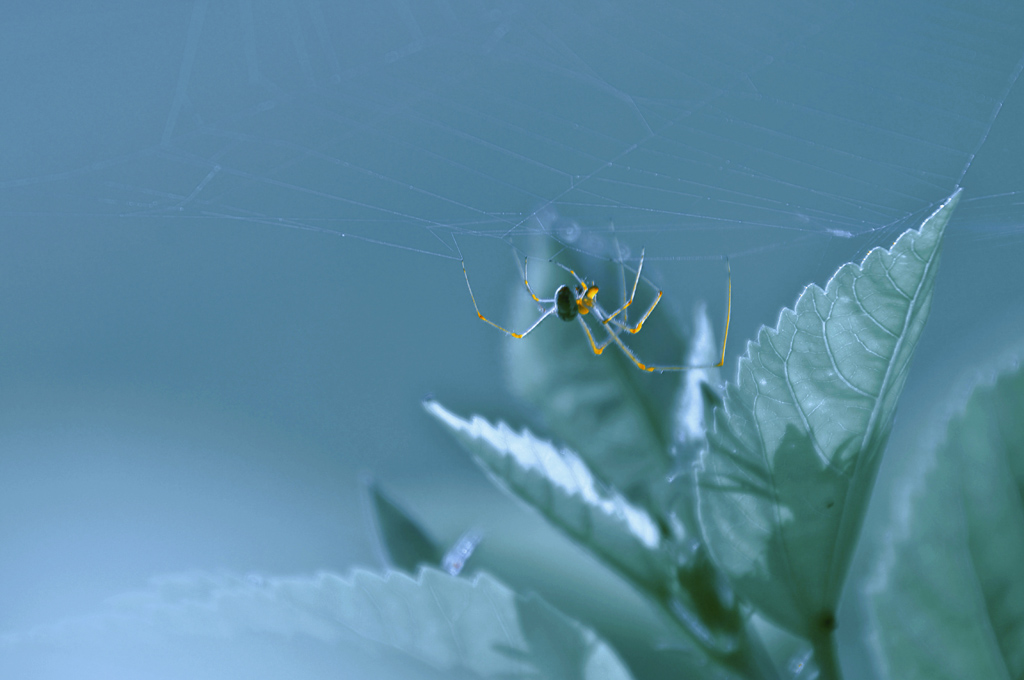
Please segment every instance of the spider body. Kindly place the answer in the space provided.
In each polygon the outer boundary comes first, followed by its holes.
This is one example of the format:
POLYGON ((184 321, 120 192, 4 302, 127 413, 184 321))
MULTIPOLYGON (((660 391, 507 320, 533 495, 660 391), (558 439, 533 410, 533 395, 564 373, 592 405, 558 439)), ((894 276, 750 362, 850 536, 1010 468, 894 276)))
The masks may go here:
POLYGON ((644 260, 644 252, 642 251, 631 294, 620 307, 608 314, 595 299, 599 290, 596 284, 587 285, 573 270, 559 263, 554 263, 569 273, 576 281, 575 287, 560 285, 551 299, 541 299, 532 291, 527 274, 528 260, 524 260, 524 283, 528 292, 536 303, 550 306, 543 310, 541 315, 525 332, 517 333, 500 326, 487 318, 481 313, 475 299, 464 262, 463 269, 467 287, 478 316, 483 321, 516 339, 522 339, 540 325, 548 316, 555 315, 561 320, 569 322, 576 320, 582 328, 595 355, 601 355, 608 345, 614 343, 641 370, 648 372, 657 372, 693 369, 714 368, 723 366, 731 312, 731 270, 726 259, 729 274, 726 318, 720 359, 716 364, 686 366, 646 365, 619 337, 623 331, 633 334, 638 333, 661 299, 663 292, 658 290, 655 299, 634 326, 629 326, 627 309, 633 302, 640 279, 644 260), (607 335, 600 343, 596 342, 590 328, 584 318, 587 314, 596 320, 607 335), (615 318, 622 314, 622 320, 615 318))
POLYGON ((554 299, 556 315, 564 321, 572 321, 580 315, 587 315, 595 304, 595 298, 599 289, 595 286, 586 286, 586 284, 579 284, 574 288, 564 285, 559 286, 555 293, 554 299))

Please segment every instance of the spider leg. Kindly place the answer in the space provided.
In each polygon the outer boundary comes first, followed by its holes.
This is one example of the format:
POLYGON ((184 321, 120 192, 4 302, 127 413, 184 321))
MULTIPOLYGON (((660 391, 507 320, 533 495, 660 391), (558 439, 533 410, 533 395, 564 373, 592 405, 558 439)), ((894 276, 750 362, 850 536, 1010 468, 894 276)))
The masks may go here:
MULTIPOLYGON (((479 319, 516 339, 521 339, 534 330, 543 321, 549 316, 557 311, 557 306, 553 305, 542 313, 542 314, 527 330, 521 333, 517 333, 503 327, 486 318, 480 311, 472 291, 464 261, 462 265, 467 286, 475 309, 479 319)), ((555 302, 552 300, 541 300, 535 297, 533 298, 539 302, 555 302)))
MULTIPOLYGON (((645 365, 637 356, 618 336, 618 332, 607 326, 607 322, 612 320, 600 307, 596 306, 595 315, 601 322, 603 327, 608 334, 608 338, 599 346, 595 344, 589 329, 579 316, 578 317, 584 328, 591 343, 592 348, 595 354, 599 354, 613 341, 621 350, 639 369, 649 372, 668 370, 681 370, 688 367, 654 367, 645 365)), ((624 328, 623 324, 613 320, 612 325, 616 327, 624 328)))
MULTIPOLYGON (((632 299, 626 297, 626 288, 625 267, 621 260, 621 254, 620 257, 619 265, 620 273, 620 287, 623 305, 620 309, 615 312, 617 315, 621 310, 622 316, 622 321, 628 324, 628 310, 626 309, 631 303, 632 299)), ((617 241, 616 244, 618 248, 617 241)))
MULTIPOLYGON (((731 317, 731 267, 726 257, 728 275, 727 294, 727 311, 721 353, 718 362, 714 364, 681 366, 655 365, 644 364, 634 352, 619 338, 618 334, 609 329, 609 340, 615 342, 618 346, 637 367, 648 372, 659 372, 718 368, 724 365, 725 354, 731 317)), ((613 322, 614 326, 619 326, 618 322, 613 322)))
MULTIPOLYGON (((633 302, 641 275, 646 249, 642 250, 640 260, 631 294, 628 299, 625 299, 625 282, 624 265, 620 262, 620 269, 622 280, 624 304, 609 315, 603 322, 605 324, 609 323, 612 319, 621 313, 625 313, 627 309, 633 302)), ((617 323, 620 328, 628 329, 627 326, 617 323)), ((644 322, 642 320, 637 327, 637 331, 630 331, 635 333, 639 330, 639 326, 644 322)), ((624 314, 624 319, 628 317, 624 314)))
POLYGON ((643 325, 654 310, 663 295, 663 291, 659 290, 654 300, 650 306, 641 317, 635 326, 630 326, 617 320, 613 320, 610 316, 604 323, 610 323, 615 326, 632 334, 638 333, 641 329, 643 325))
POLYGON ((618 241, 617 234, 615 230, 614 221, 610 225, 616 252, 617 259, 616 260, 619 265, 620 283, 621 298, 623 303, 622 316, 622 321, 628 324, 628 310, 624 309, 627 305, 626 287, 627 287, 625 272, 625 266, 620 242, 618 241))
POLYGON ((556 312, 557 306, 553 306, 543 312, 543 313, 527 330, 520 334, 515 333, 510 331, 506 331, 513 337, 517 339, 521 339, 527 335, 540 325, 547 317, 556 312))
MULTIPOLYGON (((645 251, 642 250, 639 264, 631 295, 624 305, 609 315, 603 322, 605 324, 611 323, 621 329, 633 334, 638 333, 659 302, 663 295, 663 291, 659 290, 654 300, 635 325, 631 326, 626 322, 619 321, 614 319, 620 312, 624 312, 633 302, 638 285, 642 277, 642 270, 644 259, 645 251)), ((623 313, 624 320, 629 318, 623 313)))
POLYGON ((555 264, 564 270, 568 272, 573 276, 577 283, 585 288, 589 288, 585 282, 577 275, 575 271, 565 265, 561 263, 556 261, 555 264))
POLYGON ((528 292, 535 301, 539 303, 554 303, 554 298, 550 299, 542 299, 535 295, 529 283, 528 270, 528 257, 524 257, 524 270, 523 268, 524 283, 528 292))
POLYGON ((595 355, 601 355, 604 350, 612 341, 615 335, 611 330, 609 333, 610 337, 598 345, 594 339, 592 334, 588 326, 581 315, 576 317, 583 329, 590 343, 591 348, 595 355))
POLYGON ((654 367, 650 367, 642 363, 633 351, 628 348, 622 341, 615 332, 609 330, 609 339, 615 342, 623 353, 640 369, 644 371, 651 372, 659 369, 654 367))

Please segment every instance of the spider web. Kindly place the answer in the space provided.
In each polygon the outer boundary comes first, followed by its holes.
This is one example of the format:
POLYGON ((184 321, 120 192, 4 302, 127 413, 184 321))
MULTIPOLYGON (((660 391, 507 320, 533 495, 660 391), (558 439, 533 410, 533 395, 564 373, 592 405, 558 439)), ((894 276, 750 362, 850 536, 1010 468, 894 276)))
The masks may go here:
MULTIPOLYGON (((892 240, 960 186, 966 190, 949 236, 953 249, 974 259, 950 266, 965 272, 944 298, 965 312, 953 317, 958 335, 973 329, 993 344, 1013 315, 976 302, 1024 299, 1018 276, 1024 196, 1024 88, 1020 87, 1024 6, 957 0, 889 4, 790 0, 769 8, 743 0, 695 8, 629 8, 612 3, 396 3, 358 9, 310 0, 194 1, 191 6, 11 17, 2 43, 13 59, 36 67, 9 75, 7 114, 16 139, 0 160, 0 210, 14 233, 30 234, 68 259, 124 261, 147 239, 182 258, 169 275, 178 296, 160 303, 180 308, 218 292, 204 289, 196 272, 215 267, 239 279, 222 296, 244 286, 270 300, 283 296, 292 278, 333 292, 317 301, 336 327, 347 323, 389 342, 375 344, 344 333, 342 351, 366 358, 361 364, 401 375, 416 370, 415 358, 447 347, 453 357, 437 365, 472 375, 465 348, 501 338, 474 318, 458 262, 464 257, 482 310, 507 325, 508 288, 521 278, 512 258, 573 250, 596 259, 637 260, 645 250, 644 275, 667 292, 656 316, 673 311, 686 322, 694 305, 707 300, 716 329, 725 309, 723 256, 732 261, 734 339, 729 357, 809 281, 822 282, 836 267, 892 240)), ((267 358, 280 368, 276 393, 300 405, 313 384, 322 396, 331 392, 329 374, 314 367, 327 348, 267 358)), ((295 419, 332 420, 329 407, 295 407, 295 419)), ((295 342, 274 310, 260 311, 285 345, 295 342)))
MULTIPOLYGON (((507 325, 507 291, 520 277, 511 258, 573 250, 596 259, 645 260, 644 274, 667 292, 659 308, 686 320, 694 305, 707 299, 713 320, 725 317, 723 256, 733 263, 733 338, 750 337, 809 281, 823 282, 837 265, 889 244, 959 186, 967 189, 949 236, 963 273, 944 298, 964 312, 948 318, 959 334, 1006 336, 1005 319, 1021 317, 976 302, 1024 300, 1018 276, 1024 196, 1024 91, 1022 87, 1024 8, 1012 3, 950 0, 904 4, 787 1, 769 8, 742 0, 697 8, 625 8, 612 3, 395 3, 359 9, 313 1, 196 2, 187 8, 111 8, 104 14, 11 15, 2 43, 13 58, 36 68, 8 74, 7 128, 19 132, 0 162, 0 209, 14 234, 33 234, 73 267, 83 258, 124 261, 145 238, 181 256, 168 275, 178 296, 159 303, 184 308, 212 294, 195 272, 218 267, 257 294, 258 272, 241 281, 249 263, 267 270, 264 298, 283 298, 290 279, 332 290, 318 301, 344 351, 363 359, 359 370, 410 374, 418 357, 448 349, 444 370, 474 373, 465 348, 499 336, 474 318, 458 262, 465 257, 482 310, 507 325), (388 343, 357 342, 345 323, 388 343)), ((311 388, 322 397, 337 392, 322 366, 328 348, 274 355, 279 375, 267 384, 301 421, 333 422, 335 409, 304 402, 311 388)), ((235 334, 275 332, 284 346, 307 337, 288 335, 288 322, 261 310, 269 321, 242 320, 235 334)), ((13 259, 5 268, 14 279, 39 275, 13 259)), ((17 237, 6 250, 15 254, 28 237, 17 237)), ((42 352, 38 339, 27 337, 21 345, 42 352)), ((224 366, 212 357, 206 375, 224 366)), ((243 343, 225 330, 222 342, 243 343)))
POLYGON ((553 236, 572 248, 594 249, 579 235, 613 225, 634 254, 643 243, 651 261, 705 255, 781 259, 825 252, 834 241, 849 241, 842 257, 886 241, 963 183, 970 190, 964 212, 978 230, 1017 226, 1021 199, 1019 167, 1001 181, 982 177, 993 148, 1020 140, 998 119, 1024 64, 1018 40, 1022 11, 1011 4, 957 1, 909 4, 900 13, 873 3, 784 3, 767 10, 754 2, 732 2, 694 10, 629 10, 613 5, 416 4, 353 11, 316 2, 277 3, 248 0, 220 5, 197 0, 189 12, 117 14, 126 36, 133 21, 168 21, 166 46, 179 60, 143 59, 109 73, 139 85, 139 108, 162 97, 169 106, 112 116, 89 135, 70 126, 80 164, 38 153, 9 160, 0 188, 9 214, 99 215, 137 223, 269 226, 315 231, 440 258, 459 259, 456 235, 514 242, 518 236, 551 225, 554 214, 567 225, 553 236), (141 82, 156 63, 162 81, 141 82))
MULTIPOLYGON (((321 0, 242 0, 122 6, 102 1, 54 11, 33 3, 6 9, 1 29, 4 151, 0 156, 0 318, 4 319, 0 431, 4 438, 1 543, 20 557, 6 566, 2 629, 22 628, 61 617, 74 602, 92 603, 153 573, 196 563, 291 572, 370 561, 358 522, 338 523, 357 514, 354 468, 427 480, 466 463, 424 420, 416 399, 428 390, 510 419, 495 386, 501 335, 474 317, 458 260, 465 257, 480 305, 499 323, 507 323, 508 289, 520 279, 513 258, 571 250, 587 259, 646 257, 643 272, 667 292, 649 326, 706 299, 716 320, 724 313, 723 257, 730 257, 734 281, 733 326, 726 371, 760 323, 772 323, 800 288, 915 225, 959 185, 966 190, 951 227, 929 330, 920 350, 948 353, 917 387, 922 394, 942 391, 951 366, 969 365, 1023 332, 1024 158, 1024 4, 970 0, 719 2, 647 7, 603 1, 325 3, 321 0), (120 560, 133 550, 150 561, 120 560)), ((447 523, 452 541, 465 529, 465 511, 448 494, 431 527, 447 523)))

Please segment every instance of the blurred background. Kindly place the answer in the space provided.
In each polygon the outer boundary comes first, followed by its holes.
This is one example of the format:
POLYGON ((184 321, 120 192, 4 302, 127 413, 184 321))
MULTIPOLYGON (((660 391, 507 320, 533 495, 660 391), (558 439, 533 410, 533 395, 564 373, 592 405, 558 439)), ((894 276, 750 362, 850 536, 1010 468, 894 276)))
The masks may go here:
MULTIPOLYGON (((904 452, 929 433, 951 387, 1015 343, 1024 329, 1024 133, 1024 4, 973 0, 665 3, 573 2, 343 2, 260 0, 129 3, 15 3, 0 20, 0 634, 14 634, 94 612, 108 598, 173 573, 304 574, 379 565, 359 480, 371 474, 446 543, 473 524, 486 532, 477 565, 572 610, 573 588, 543 573, 553 565, 587 561, 517 505, 504 500, 420 408, 428 393, 462 414, 476 412, 521 426, 533 416, 504 391, 503 350, 511 341, 475 318, 459 262, 464 257, 482 311, 507 324, 511 295, 522 295, 517 258, 569 248, 598 261, 619 253, 634 263, 646 247, 645 273, 667 293, 652 323, 687 325, 693 307, 705 300, 717 324, 724 316, 724 255, 733 272, 733 323, 723 376, 730 379, 746 341, 812 282, 824 284, 836 267, 892 242, 961 185, 965 193, 949 230, 931 319, 911 374, 878 488, 904 452)), ((225 667, 249 677, 336 677, 339 651, 300 638, 189 644, 190 665, 173 645, 162 652, 47 651, 14 644, 0 654, 21 677, 150 677, 222 677, 225 667)), ((852 604, 845 629, 855 647, 858 617, 852 604)), ((612 582, 592 565, 594 583, 612 582)))

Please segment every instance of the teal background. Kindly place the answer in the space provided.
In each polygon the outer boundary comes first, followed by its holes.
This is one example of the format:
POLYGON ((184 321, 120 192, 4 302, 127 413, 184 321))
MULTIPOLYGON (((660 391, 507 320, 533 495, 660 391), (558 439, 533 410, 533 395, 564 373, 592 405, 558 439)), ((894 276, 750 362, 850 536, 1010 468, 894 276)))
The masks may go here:
MULTIPOLYGON (((153 575, 194 570, 289 574, 378 563, 361 503, 359 477, 370 473, 409 504, 443 542, 481 521, 487 534, 478 559, 513 583, 545 590, 533 560, 557 562, 567 548, 539 541, 521 564, 505 559, 534 535, 522 510, 499 497, 419 408, 428 393, 455 409, 529 424, 533 415, 504 393, 501 334, 475 320, 457 258, 464 253, 481 306, 501 324, 519 277, 512 256, 541 248, 529 235, 548 225, 542 240, 605 256, 609 224, 634 257, 646 246, 645 270, 666 292, 662 322, 686 324, 694 304, 707 298, 715 320, 724 312, 721 255, 730 256, 734 275, 733 326, 724 374, 731 377, 746 340, 813 283, 916 224, 960 185, 966 193, 950 228, 931 319, 901 406, 889 456, 898 458, 925 435, 950 386, 1014 345, 1022 335, 1024 154, 1024 6, 1015 2, 785 2, 663 3, 210 1, 187 3, 23 3, 5 8, 0 27, 0 633, 23 631, 96 610, 104 598, 140 587, 153 575)), ((244 641, 201 657, 189 677, 219 677, 224 668, 248 668, 251 677, 272 677, 282 667, 299 677, 333 677, 337 652, 294 640, 257 653, 244 641)), ((25 677, 102 677, 114 665, 122 677, 164 677, 134 653, 57 657, 22 649, 3 651, 1 664, 25 677)), ((856 605, 848 613, 848 649, 857 649, 856 605)), ((182 672, 168 651, 166 678, 182 672)))

